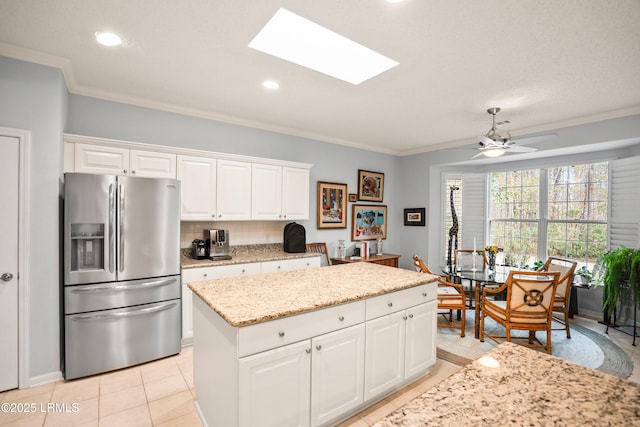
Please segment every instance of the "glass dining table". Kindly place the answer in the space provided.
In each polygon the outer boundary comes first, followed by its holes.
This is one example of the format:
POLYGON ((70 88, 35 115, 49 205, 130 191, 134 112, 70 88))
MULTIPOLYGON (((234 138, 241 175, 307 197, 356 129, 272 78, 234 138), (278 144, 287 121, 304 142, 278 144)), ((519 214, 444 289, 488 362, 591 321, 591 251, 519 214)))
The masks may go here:
POLYGON ((468 280, 470 284, 469 292, 474 293, 475 299, 474 337, 478 339, 480 334, 480 325, 481 305, 479 303, 482 293, 482 289, 486 286, 492 285, 497 287, 505 282, 511 269, 510 267, 502 266, 496 266, 496 271, 492 271, 488 269, 478 270, 455 270, 452 274, 448 266, 444 266, 441 271, 456 280, 453 282, 462 283, 462 280, 468 280))

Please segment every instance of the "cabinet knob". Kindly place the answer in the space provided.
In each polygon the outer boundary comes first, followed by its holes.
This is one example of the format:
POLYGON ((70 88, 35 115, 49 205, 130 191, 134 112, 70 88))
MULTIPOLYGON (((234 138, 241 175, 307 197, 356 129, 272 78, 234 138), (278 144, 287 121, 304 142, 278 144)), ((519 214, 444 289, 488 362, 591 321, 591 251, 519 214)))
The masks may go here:
POLYGON ((135 175, 136 173, 135 169, 134 171, 133 169, 131 172, 132 175, 135 175))
POLYGON ((407 316, 405 316, 407 315, 403 316, 403 320, 407 320, 407 316))
POLYGON ((344 322, 344 316, 341 316, 337 319, 342 322, 343 320, 344 322))
POLYGON ((281 331, 277 334, 281 337, 284 337, 285 336, 285 332, 284 331, 281 331))
POLYGON ((215 214, 210 215, 213 217, 211 218, 215 218, 215 214))
POLYGON ((427 295, 426 291, 425 293, 424 291, 422 294, 423 297, 426 297, 427 295))
POLYGON ((391 303, 390 301, 388 304, 388 307, 392 307, 393 305, 392 301, 391 303))
POLYGON ((246 271, 245 269, 242 269, 242 270, 243 275, 246 271))
POLYGON ((218 217, 221 218, 222 216, 223 215, 219 214, 218 217))
POLYGON ((312 353, 311 352, 311 350, 312 349, 309 348, 305 349, 305 352, 308 354, 312 353))
POLYGON ((124 169, 123 172, 125 174, 127 174, 128 170, 126 169, 124 169))
POLYGON ((413 314, 409 314, 409 318, 413 318, 415 316, 413 314))
POLYGON ((321 345, 317 345, 316 348, 318 351, 321 350, 322 346, 321 345))
POLYGON ((203 276, 206 277, 209 275, 206 273, 204 273, 203 276))

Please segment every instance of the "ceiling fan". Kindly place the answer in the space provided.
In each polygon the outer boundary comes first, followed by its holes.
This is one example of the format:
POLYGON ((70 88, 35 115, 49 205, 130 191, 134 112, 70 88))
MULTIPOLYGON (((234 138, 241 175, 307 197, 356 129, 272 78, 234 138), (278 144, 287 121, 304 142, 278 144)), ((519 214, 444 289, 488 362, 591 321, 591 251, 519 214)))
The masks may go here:
POLYGON ((522 146, 525 144, 529 144, 553 137, 558 135, 552 134, 541 135, 513 140, 510 133, 507 131, 496 128, 496 114, 502 110, 498 107, 493 107, 486 110, 492 117, 492 126, 485 136, 479 136, 479 142, 478 143, 480 152, 473 156, 472 159, 483 155, 487 157, 497 157, 502 155, 509 151, 513 153, 528 153, 537 151, 537 148, 522 146), (521 145, 515 145, 517 141, 521 145))

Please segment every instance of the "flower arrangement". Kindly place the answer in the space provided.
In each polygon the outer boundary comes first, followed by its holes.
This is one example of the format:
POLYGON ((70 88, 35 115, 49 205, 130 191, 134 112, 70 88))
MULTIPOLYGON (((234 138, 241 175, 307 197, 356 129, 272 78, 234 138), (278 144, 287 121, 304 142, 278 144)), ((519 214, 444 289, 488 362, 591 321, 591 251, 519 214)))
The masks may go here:
POLYGON ((582 284, 589 284, 593 277, 593 273, 592 272, 588 270, 587 265, 583 266, 575 272, 575 276, 579 276, 582 284))
POLYGON ((484 249, 488 259, 488 268, 493 271, 495 271, 496 261, 496 257, 498 253, 503 251, 503 249, 498 247, 497 245, 487 245, 484 249))

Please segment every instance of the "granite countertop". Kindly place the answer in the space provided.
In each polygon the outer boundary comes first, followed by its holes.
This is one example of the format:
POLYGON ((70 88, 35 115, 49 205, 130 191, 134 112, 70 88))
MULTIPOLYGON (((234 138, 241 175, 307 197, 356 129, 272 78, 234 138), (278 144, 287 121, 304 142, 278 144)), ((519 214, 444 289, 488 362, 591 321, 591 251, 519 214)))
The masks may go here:
POLYGON ((479 425, 550 426, 621 426, 640 425, 640 386, 617 377, 571 363, 532 349, 505 342, 436 386, 398 409, 374 425, 376 427, 405 426, 473 426, 479 425), (490 367, 496 361, 499 367, 490 367))
POLYGON ((205 281, 193 282, 188 285, 191 290, 230 324, 236 327, 240 327, 362 299, 427 283, 436 280, 437 276, 370 263, 355 263, 330 266, 205 281))
POLYGON ((261 244, 259 245, 248 245, 234 246, 230 247, 230 251, 231 259, 223 260, 211 260, 209 259, 197 260, 190 257, 190 249, 181 249, 181 268, 184 269, 209 267, 238 264, 292 259, 321 256, 319 253, 290 253, 284 252, 282 244, 261 244))

